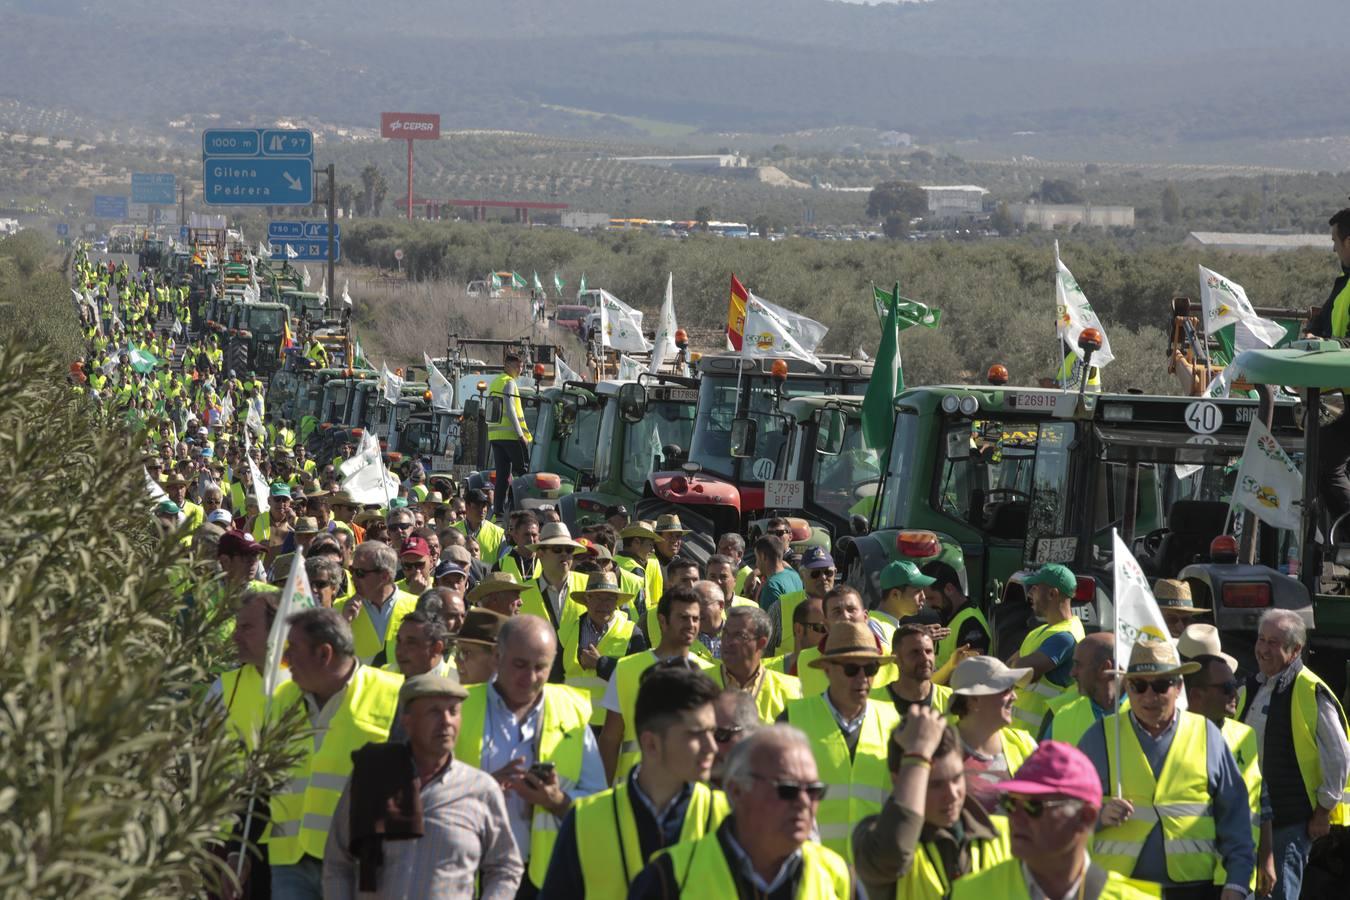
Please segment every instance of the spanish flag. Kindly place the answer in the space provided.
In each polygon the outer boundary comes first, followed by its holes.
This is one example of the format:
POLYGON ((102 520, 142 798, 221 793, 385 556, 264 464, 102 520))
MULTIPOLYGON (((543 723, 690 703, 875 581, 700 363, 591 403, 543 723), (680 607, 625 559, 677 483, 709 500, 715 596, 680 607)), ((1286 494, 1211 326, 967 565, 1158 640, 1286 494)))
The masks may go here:
POLYGON ((284 361, 285 350, 292 348, 295 344, 288 321, 283 323, 283 333, 280 347, 281 351, 281 357, 284 361))
POLYGON ((727 339, 735 351, 740 352, 742 348, 742 343, 749 292, 739 281, 733 273, 731 277, 729 304, 726 331, 727 339))

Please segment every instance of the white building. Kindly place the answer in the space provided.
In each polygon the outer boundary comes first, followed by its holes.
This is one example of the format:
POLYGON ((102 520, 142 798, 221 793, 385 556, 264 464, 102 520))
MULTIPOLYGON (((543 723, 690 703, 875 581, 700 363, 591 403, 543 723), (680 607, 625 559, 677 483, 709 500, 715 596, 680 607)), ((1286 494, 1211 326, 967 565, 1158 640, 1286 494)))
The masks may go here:
POLYGON ((937 186, 920 186, 927 196, 928 212, 930 217, 945 220, 956 220, 972 218, 982 213, 984 196, 990 192, 981 187, 972 185, 939 185, 937 186))
POLYGON ((1045 204, 1032 202, 1023 204, 1010 205, 1009 210, 1015 223, 1020 227, 1036 226, 1045 230, 1051 230, 1057 227, 1067 228, 1079 225, 1098 228, 1117 227, 1133 228, 1135 224, 1135 209, 1131 206, 1117 206, 1085 204, 1045 204))
POLYGON ((749 164, 748 158, 737 154, 711 154, 703 155, 613 157, 618 161, 672 169, 689 172, 714 172, 721 169, 734 168, 746 168, 749 164))
POLYGON ((1210 249, 1261 255, 1289 250, 1309 248, 1329 251, 1334 249, 1329 234, 1271 234, 1204 232, 1192 232, 1182 241, 1185 246, 1197 246, 1210 249))

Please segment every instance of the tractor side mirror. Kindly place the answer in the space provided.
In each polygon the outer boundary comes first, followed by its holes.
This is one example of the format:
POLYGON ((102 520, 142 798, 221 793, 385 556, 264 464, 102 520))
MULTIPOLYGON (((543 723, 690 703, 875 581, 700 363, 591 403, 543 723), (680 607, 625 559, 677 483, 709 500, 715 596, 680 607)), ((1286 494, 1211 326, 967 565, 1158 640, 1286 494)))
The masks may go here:
POLYGON ((730 455, 734 458, 749 458, 754 455, 757 433, 757 422, 750 418, 738 418, 733 420, 730 435, 730 455))
POLYGON ((647 396, 645 388, 639 383, 634 382, 623 384, 618 391, 619 412, 624 421, 630 423, 636 423, 642 420, 647 410, 647 396))
POLYGON ((837 407, 820 410, 817 420, 818 429, 817 444, 817 453, 833 456, 839 455, 843 451, 846 421, 843 411, 837 407))

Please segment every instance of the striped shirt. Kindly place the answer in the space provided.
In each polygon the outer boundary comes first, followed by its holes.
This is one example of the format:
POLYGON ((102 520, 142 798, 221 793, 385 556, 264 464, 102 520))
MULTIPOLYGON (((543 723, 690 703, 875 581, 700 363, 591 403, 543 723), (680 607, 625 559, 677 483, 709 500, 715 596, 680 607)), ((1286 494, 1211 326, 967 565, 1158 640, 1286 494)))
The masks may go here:
MULTIPOLYGON (((377 892, 358 896, 380 900, 407 898, 457 900, 475 895, 475 878, 481 876, 480 897, 484 900, 512 900, 525 871, 508 819, 504 797, 496 782, 485 772, 454 760, 421 788, 424 834, 418 839, 384 841, 384 861, 379 871, 377 892)), ((350 791, 344 790, 334 815, 324 855, 323 886, 325 900, 357 900, 358 864, 350 849, 350 791)))

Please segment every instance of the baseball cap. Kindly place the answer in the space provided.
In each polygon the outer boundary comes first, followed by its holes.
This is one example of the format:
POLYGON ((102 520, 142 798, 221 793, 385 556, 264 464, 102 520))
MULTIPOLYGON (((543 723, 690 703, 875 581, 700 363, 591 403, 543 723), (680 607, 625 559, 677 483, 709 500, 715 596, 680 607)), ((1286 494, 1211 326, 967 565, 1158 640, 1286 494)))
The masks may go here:
POLYGON ((1030 668, 1010 668, 997 658, 983 655, 966 658, 957 665, 951 676, 950 685, 953 693, 968 696, 983 696, 1000 694, 1012 687, 1025 686, 1034 671, 1030 668))
POLYGON ((903 560, 895 560, 884 567, 880 574, 880 587, 883 592, 896 588, 907 587, 928 587, 935 583, 935 579, 922 573, 915 563, 903 560))
POLYGON ((420 536, 414 535, 405 539, 400 549, 400 558, 413 557, 424 559, 429 558, 431 554, 430 546, 426 539, 420 536))
POLYGON ((811 546, 801 556, 801 567, 808 569, 817 569, 832 568, 836 565, 829 552, 824 547, 811 546))
POLYGON ((256 541, 248 533, 238 530, 232 529, 223 534, 218 543, 218 555, 229 556, 243 556, 260 554, 265 550, 264 546, 256 541))
POLYGON ((489 502, 486 492, 480 488, 471 488, 465 492, 463 498, 466 504, 485 505, 489 502))
POLYGON ((461 699, 468 697, 468 692, 460 682, 457 673, 450 669, 452 675, 440 675, 432 673, 426 673, 407 678, 399 690, 399 706, 406 711, 409 703, 414 700, 429 697, 447 697, 461 699))
POLYGON ((292 498, 291 489, 286 483, 280 482, 275 482, 270 487, 270 497, 283 497, 288 499, 292 498))
POLYGON ((174 501, 166 499, 157 504, 155 510, 155 514, 159 516, 177 516, 181 514, 181 508, 174 501))
POLYGON ((1068 743, 1050 740, 1040 743, 1038 747, 1022 764, 1014 778, 997 783, 996 787, 1000 792, 1040 796, 1058 795, 1083 801, 1097 809, 1101 806, 1102 798, 1101 780, 1095 767, 1086 755, 1068 743))
POLYGON ((467 575, 467 567, 450 559, 443 559, 437 566, 434 572, 434 578, 438 579, 446 577, 452 574, 456 574, 467 575))
POLYGON ((1077 588, 1077 579, 1073 572, 1063 565, 1055 563, 1050 563, 1045 565, 1024 580, 1023 585, 1028 586, 1044 584, 1057 589, 1066 596, 1072 596, 1077 588))
POLYGON ((205 521, 209 523, 216 524, 224 526, 228 529, 233 522, 233 518, 230 512, 222 508, 219 508, 207 514, 205 521))

